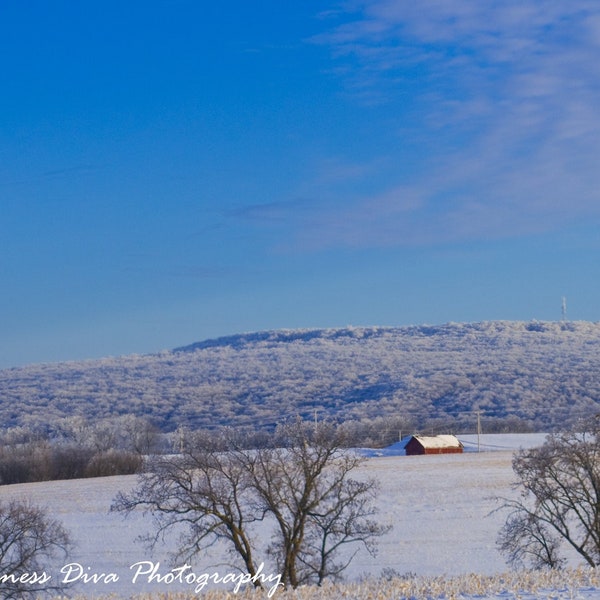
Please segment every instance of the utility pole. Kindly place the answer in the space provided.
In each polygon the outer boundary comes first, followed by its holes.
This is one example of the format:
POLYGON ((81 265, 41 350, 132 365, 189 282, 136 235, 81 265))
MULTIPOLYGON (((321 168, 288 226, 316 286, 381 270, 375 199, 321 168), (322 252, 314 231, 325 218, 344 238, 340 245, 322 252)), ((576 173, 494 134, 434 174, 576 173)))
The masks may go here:
POLYGON ((481 426, 481 412, 478 408, 477 413, 477 442, 478 454, 481 450, 480 449, 481 426))

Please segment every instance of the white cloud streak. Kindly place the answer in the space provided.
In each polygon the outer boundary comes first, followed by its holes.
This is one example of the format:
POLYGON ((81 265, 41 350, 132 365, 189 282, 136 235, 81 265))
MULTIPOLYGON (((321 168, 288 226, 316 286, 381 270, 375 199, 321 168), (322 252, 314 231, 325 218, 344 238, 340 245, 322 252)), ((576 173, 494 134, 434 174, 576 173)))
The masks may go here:
POLYGON ((551 231, 575 221, 600 217, 600 169, 596 164, 600 149, 600 5, 586 0, 558 1, 514 0, 373 0, 360 4, 357 18, 314 40, 329 47, 348 89, 370 99, 393 105, 409 95, 423 154, 427 154, 427 175, 397 182, 389 189, 336 206, 324 207, 300 218, 298 240, 304 247, 396 245, 413 245, 500 238, 551 231))

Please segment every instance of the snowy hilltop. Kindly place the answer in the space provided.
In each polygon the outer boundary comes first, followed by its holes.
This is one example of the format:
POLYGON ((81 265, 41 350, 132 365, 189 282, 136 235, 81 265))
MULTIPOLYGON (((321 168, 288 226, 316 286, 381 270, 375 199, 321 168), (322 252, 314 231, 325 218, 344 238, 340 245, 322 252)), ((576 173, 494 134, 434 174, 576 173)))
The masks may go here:
POLYGON ((157 354, 30 366, 0 371, 0 416, 6 426, 43 424, 76 413, 92 420, 128 413, 146 417, 163 430, 171 431, 182 425, 196 428, 231 425, 265 429, 294 416, 361 423, 363 437, 370 436, 373 444, 384 446, 398 439, 398 431, 439 426, 456 431, 474 431, 477 410, 487 431, 547 431, 567 425, 596 412, 600 398, 600 324, 587 322, 491 322, 404 327, 349 327, 340 329, 284 330, 244 334, 201 342, 157 354))

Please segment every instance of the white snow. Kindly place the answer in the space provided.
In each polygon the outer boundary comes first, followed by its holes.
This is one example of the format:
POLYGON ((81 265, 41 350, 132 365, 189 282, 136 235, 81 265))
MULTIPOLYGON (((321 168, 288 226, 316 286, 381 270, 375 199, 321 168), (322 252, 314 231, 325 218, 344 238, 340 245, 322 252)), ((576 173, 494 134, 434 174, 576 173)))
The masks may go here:
MULTIPOLYGON (((376 456, 367 460, 362 475, 377 477, 381 486, 378 496, 380 521, 394 528, 379 541, 379 554, 374 558, 361 549, 346 573, 347 578, 355 581, 367 575, 378 576, 387 568, 401 574, 448 576, 476 573, 493 575, 507 571, 507 567, 495 544, 496 536, 504 518, 501 512, 495 512, 499 505, 495 498, 514 494, 511 485, 514 479, 511 464, 514 448, 531 446, 543 442, 544 435, 482 436, 480 448, 490 451, 408 457, 395 455, 376 456)), ((116 573, 120 579, 117 583, 75 584, 74 591, 97 594, 114 593, 125 594, 174 591, 175 585, 137 582, 133 584, 130 566, 141 561, 160 561, 160 571, 168 572, 173 565, 169 563, 169 551, 175 547, 176 540, 170 539, 152 555, 135 538, 152 530, 151 517, 137 513, 125 519, 122 515, 109 512, 112 500, 119 491, 126 491, 136 484, 135 475, 107 478, 49 482, 0 487, 0 499, 5 500, 17 497, 29 497, 44 506, 70 530, 77 546, 68 562, 80 563, 86 573, 116 573)), ((218 563, 228 558, 216 549, 196 558, 192 565, 194 572, 232 572, 231 568, 218 563)), ((476 436, 458 436, 463 444, 477 444, 476 436)), ((59 578, 62 564, 53 568, 53 575, 59 578)), ((584 597, 592 598, 596 592, 591 592, 584 597)), ((176 589, 190 589, 185 585, 176 589)))
POLYGON ((459 440, 453 435, 444 435, 428 436, 416 435, 415 437, 420 441, 424 448, 435 448, 454 447, 459 448, 460 444, 459 440))

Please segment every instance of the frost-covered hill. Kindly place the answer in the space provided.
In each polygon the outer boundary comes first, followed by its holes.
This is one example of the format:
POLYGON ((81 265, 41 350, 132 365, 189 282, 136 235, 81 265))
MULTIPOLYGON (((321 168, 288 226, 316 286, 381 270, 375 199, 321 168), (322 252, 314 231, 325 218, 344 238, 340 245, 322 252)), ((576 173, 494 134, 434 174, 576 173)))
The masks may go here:
POLYGON ((139 355, 91 361, 36 365, 0 371, 0 418, 5 426, 44 424, 50 420, 76 414, 95 419, 130 413, 148 417, 166 431, 180 426, 211 427, 222 425, 244 425, 266 428, 294 415, 342 420, 371 422, 375 428, 445 427, 475 430, 475 409, 481 410, 484 429, 534 429, 546 431, 598 411, 600 398, 600 323, 581 322, 486 322, 435 326, 355 328, 261 332, 210 340, 153 355, 139 355))

